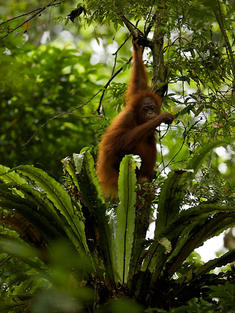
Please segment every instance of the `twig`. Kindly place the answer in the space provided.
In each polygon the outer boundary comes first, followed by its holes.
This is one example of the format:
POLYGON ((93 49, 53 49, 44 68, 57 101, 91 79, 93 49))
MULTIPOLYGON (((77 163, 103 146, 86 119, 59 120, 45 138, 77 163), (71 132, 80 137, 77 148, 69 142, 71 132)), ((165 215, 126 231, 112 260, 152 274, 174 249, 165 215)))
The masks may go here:
POLYGON ((26 16, 33 13, 35 14, 32 15, 21 23, 14 28, 10 30, 8 30, 7 34, 3 35, 5 36, 0 37, 0 41, 1 40, 5 38, 10 34, 14 32, 16 30, 21 27, 28 22, 34 18, 39 15, 49 7, 60 5, 60 4, 65 1, 63 0, 59 2, 55 3, 55 0, 52 1, 52 2, 45 6, 44 7, 33 10, 32 11, 18 16, 10 19, 1 23, 0 26, 2 25, 10 22, 21 17, 26 16), (35 13, 33 12, 37 12, 35 13))
POLYGON ((83 104, 80 105, 73 108, 72 110, 68 111, 61 112, 48 119, 45 123, 41 124, 33 134, 23 145, 23 147, 27 146, 32 140, 40 130, 46 126, 47 124, 53 120, 58 118, 66 114, 72 114, 74 111, 83 107, 93 100, 102 90, 101 88, 100 90, 95 93, 88 101, 83 104))
POLYGON ((132 59, 132 57, 130 57, 130 59, 121 67, 114 73, 105 85, 103 89, 103 90, 100 100, 99 105, 97 109, 97 112, 100 116, 102 109, 102 102, 105 92, 107 88, 115 77, 123 70, 124 66, 130 63, 132 59))
POLYGON ((31 11, 20 15, 9 19, 5 21, 0 23, 0 27, 1 26, 14 20, 25 16, 29 15, 42 9, 43 8, 39 8, 35 9, 31 11))
POLYGON ((214 13, 220 28, 222 35, 224 38, 226 46, 227 53, 229 58, 230 58, 232 66, 232 70, 234 77, 235 75, 235 61, 234 61, 232 48, 230 44, 229 39, 226 32, 224 25, 223 16, 221 9, 220 3, 219 0, 217 0, 217 3, 218 11, 215 7, 214 9, 214 13))
MULTIPOLYGON (((116 73, 115 72, 116 65, 117 61, 117 57, 118 53, 123 46, 124 46, 131 36, 131 35, 132 34, 128 35, 124 42, 123 42, 113 54, 115 57, 110 80, 108 81, 104 87, 99 103, 98 109, 97 110, 98 114, 101 114, 101 111, 103 111, 102 104, 103 98, 105 93, 107 89, 107 88, 116 75, 120 73, 120 71, 116 73)), ((132 59, 132 56, 125 64, 122 68, 126 65, 129 64, 132 59)), ((139 21, 137 21, 136 25, 133 26, 137 29, 137 26, 139 21)))
MULTIPOLYGON (((123 47, 130 37, 131 36, 130 34, 117 50, 113 55, 115 55, 114 62, 112 70, 111 78, 112 78, 111 80, 117 75, 115 75, 114 77, 117 60, 117 57, 118 53, 122 47, 123 47)), ((111 82, 111 81, 108 81, 104 87, 99 103, 98 109, 97 110, 98 114, 101 114, 101 111, 103 111, 102 104, 103 98, 108 86, 111 82)))
MULTIPOLYGON (((168 124, 167 130, 163 136, 160 136, 159 137, 160 153, 161 153, 162 162, 164 170, 164 173, 166 168, 164 161, 163 154, 162 149, 163 151, 162 147, 162 143, 161 139, 165 136, 168 131, 169 127, 169 126, 168 124)), ((159 127, 159 135, 160 135, 160 125, 159 127)))
POLYGON ((157 13, 156 11, 153 15, 153 16, 147 28, 146 27, 145 36, 147 37, 153 26, 156 20, 157 14, 157 13))
POLYGON ((0 36, 0 40, 4 39, 5 38, 10 34, 14 32, 16 30, 21 27, 25 24, 31 20, 36 16, 38 15, 46 9, 47 8, 42 8, 29 18, 24 21, 14 28, 8 31, 7 34, 1 37, 0 36))
POLYGON ((0 265, 1 267, 6 263, 12 259, 12 256, 9 256, 1 260, 0 265))
POLYGON ((118 53, 121 49, 126 43, 129 39, 131 36, 130 34, 125 40, 112 55, 116 56, 115 57, 112 71, 112 75, 114 75, 115 70, 117 61, 117 57, 118 53))
POLYGON ((149 12, 148 12, 144 27, 144 33, 145 35, 149 26, 148 25, 153 9, 153 6, 152 6, 149 12))
MULTIPOLYGON (((178 150, 171 159, 163 168, 159 173, 157 176, 158 177, 173 161, 176 157, 181 151, 183 147, 187 136, 191 129, 202 120, 200 119, 198 120, 194 123, 194 124, 190 126, 188 130, 187 131, 184 125, 183 125, 185 129, 185 131, 183 137, 183 142, 181 144, 180 148, 178 150)), ((164 164, 164 161, 162 161, 161 164, 164 164)), ((160 165, 159 163, 158 168, 160 165)), ((181 123, 183 124, 182 121, 181 123)))
POLYGON ((120 15, 121 18, 126 26, 130 32, 133 38, 138 38, 140 34, 143 38, 144 36, 144 34, 131 22, 123 15, 120 15))

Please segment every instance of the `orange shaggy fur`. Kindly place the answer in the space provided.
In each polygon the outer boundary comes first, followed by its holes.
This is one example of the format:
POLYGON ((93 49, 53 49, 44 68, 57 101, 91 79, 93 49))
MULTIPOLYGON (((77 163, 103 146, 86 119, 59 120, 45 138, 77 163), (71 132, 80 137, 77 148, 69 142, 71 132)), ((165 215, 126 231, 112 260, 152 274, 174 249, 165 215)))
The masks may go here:
POLYGON ((161 97, 153 93, 148 86, 148 79, 142 59, 143 48, 133 41, 133 61, 132 72, 128 89, 126 95, 126 105, 113 121, 104 134, 100 143, 97 164, 97 173, 99 181, 105 197, 117 198, 119 167, 122 158, 127 154, 133 154, 141 156, 141 167, 137 172, 138 182, 143 181, 150 180, 153 175, 156 158, 156 152, 155 128, 163 122, 172 122, 173 116, 169 113, 164 113, 160 114, 161 104, 161 97), (151 98, 155 108, 155 117, 149 120, 143 120, 142 111, 143 113, 144 99, 151 98))

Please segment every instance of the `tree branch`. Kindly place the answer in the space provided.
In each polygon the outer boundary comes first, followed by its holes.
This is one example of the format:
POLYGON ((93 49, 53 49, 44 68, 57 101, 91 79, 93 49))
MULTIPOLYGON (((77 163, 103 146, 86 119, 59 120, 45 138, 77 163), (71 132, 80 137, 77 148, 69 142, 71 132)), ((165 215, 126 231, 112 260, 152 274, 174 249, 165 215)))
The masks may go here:
POLYGON ((12 29, 8 30, 6 34, 1 37, 0 36, 0 40, 4 39, 5 38, 10 34, 14 32, 14 31, 18 29, 28 22, 33 19, 37 16, 38 16, 44 11, 48 8, 51 7, 60 5, 64 0, 59 1, 61 2, 57 2, 55 3, 56 0, 53 0, 52 2, 41 8, 35 9, 27 13, 22 14, 16 17, 14 17, 8 20, 1 23, 0 26, 1 26, 8 23, 12 22, 12 21, 25 16, 29 15, 33 13, 33 15, 32 15, 21 23, 12 29))
POLYGON ((225 41, 226 47, 227 52, 228 56, 229 57, 231 62, 233 75, 235 76, 235 62, 233 56, 233 51, 229 41, 229 39, 226 32, 224 25, 224 20, 222 12, 221 7, 219 0, 217 0, 217 8, 213 8, 214 14, 218 23, 223 37, 225 41))
POLYGON ((166 93, 168 83, 167 82, 167 68, 164 62, 164 48, 163 50, 165 31, 165 26, 167 23, 168 18, 167 13, 165 0, 161 0, 158 11, 154 14, 152 22, 153 24, 155 23, 153 39, 153 45, 152 49, 153 59, 153 91, 160 95, 160 96, 164 96, 165 91, 166 93))
POLYGON ((123 70, 124 66, 130 63, 132 59, 132 56, 127 62, 114 73, 105 85, 100 99, 99 105, 97 109, 97 112, 100 116, 102 109, 102 101, 106 90, 114 78, 123 70))
POLYGON ((209 261, 200 267, 195 269, 193 272, 193 277, 198 279, 198 276, 201 276, 207 273, 217 267, 220 267, 226 265, 235 261, 235 250, 231 250, 222 256, 209 261))

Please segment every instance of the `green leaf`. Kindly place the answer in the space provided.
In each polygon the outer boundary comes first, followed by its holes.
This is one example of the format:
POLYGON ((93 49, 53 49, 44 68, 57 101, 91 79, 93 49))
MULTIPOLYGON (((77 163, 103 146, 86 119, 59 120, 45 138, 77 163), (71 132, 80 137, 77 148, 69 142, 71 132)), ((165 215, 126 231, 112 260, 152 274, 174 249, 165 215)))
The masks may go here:
POLYGON ((201 245, 208 239, 219 234, 224 230, 234 225, 235 219, 235 213, 234 212, 230 213, 220 213, 216 214, 212 217, 196 220, 183 230, 182 235, 180 233, 179 239, 176 245, 176 247, 169 259, 169 265, 167 268, 167 272, 169 276, 173 275, 178 268, 184 261, 189 255, 192 251, 201 245))
POLYGON ((21 177, 16 171, 2 165, 0 165, 0 180, 6 183, 15 183, 20 185, 21 184, 26 184, 27 182, 27 180, 26 179, 21 177))
MULTIPOLYGON (((75 208, 72 204, 71 199, 65 189, 58 182, 48 175, 42 170, 28 165, 18 167, 18 171, 29 178, 34 181, 37 187, 41 188, 48 198, 53 203, 56 208, 65 218, 67 222, 70 226, 77 238, 71 238, 73 241, 77 249, 84 252, 89 253, 85 235, 85 230, 84 223, 81 216, 78 216, 75 208)), ((71 237, 71 233, 67 235, 71 237)))
POLYGON ((206 155, 212 150, 217 147, 221 146, 225 146, 233 142, 233 138, 229 138, 231 139, 226 141, 225 140, 221 141, 222 140, 216 141, 212 141, 212 142, 207 144, 201 148, 198 149, 195 153, 193 157, 189 162, 187 166, 187 169, 193 169, 194 173, 194 175, 189 175, 192 177, 194 177, 195 176, 203 161, 206 155))
MULTIPOLYGON (((27 180, 26 179, 21 177, 16 171, 2 165, 0 165, 0 181, 1 181, 5 183, 15 183, 20 185, 27 184, 27 180)), ((17 191, 15 190, 18 195, 23 196, 23 194, 19 191, 17 191)))
POLYGON ((229 263, 231 263, 235 261, 235 249, 234 249, 230 251, 229 251, 220 257, 214 259, 209 261, 203 265, 199 267, 198 267, 194 270, 193 271, 193 276, 194 278, 197 277, 197 279, 201 276, 216 268, 216 267, 220 267, 225 265, 229 263))
POLYGON ((120 172, 118 184, 119 193, 119 197, 120 203, 117 209, 116 241, 115 239, 116 247, 116 252, 117 268, 119 277, 122 283, 126 283, 128 277, 130 261, 131 259, 132 247, 134 239, 135 221, 135 214, 136 192, 135 194, 136 178, 135 172, 136 166, 136 162, 131 155, 126 155, 123 159, 120 165, 120 172))
POLYGON ((64 232, 66 227, 68 228, 66 221, 62 215, 59 215, 52 203, 48 199, 43 193, 34 189, 32 185, 3 184, 0 188, 0 207, 4 209, 8 209, 10 214, 14 214, 15 212, 20 215, 26 220, 34 225, 38 230, 42 237, 46 237, 46 242, 50 239, 55 239, 56 237, 65 236, 64 232), (23 196, 18 196, 18 190, 23 196), (15 189, 17 192, 16 194, 15 189))
POLYGON ((155 233, 155 238, 158 238, 160 235, 168 225, 179 212, 179 207, 185 193, 185 184, 188 177, 188 172, 185 170, 176 170, 169 173, 168 177, 163 186, 160 194, 158 208, 158 217, 156 222, 155 233))
POLYGON ((67 157, 65 158, 61 161, 63 165, 64 169, 69 175, 71 177, 72 181, 78 190, 79 190, 79 185, 76 174, 75 173, 75 168, 72 163, 70 157, 67 157))
POLYGON ((78 179, 79 189, 85 199, 85 201, 89 203, 89 207, 95 215, 97 210, 102 211, 102 214, 104 214, 106 210, 105 201, 102 195, 101 189, 96 174, 94 167, 94 160, 90 152, 90 148, 83 148, 80 154, 73 154, 73 158, 77 176, 78 174, 78 179))
POLYGON ((170 172, 167 179, 162 188, 159 199, 158 212, 158 218, 156 222, 155 233, 155 238, 158 238, 163 231, 172 223, 179 213, 181 203, 185 194, 186 189, 188 184, 191 183, 202 163, 205 157, 210 151, 216 147, 229 144, 229 142, 225 141, 215 141, 208 144, 204 147, 197 150, 193 158, 189 161, 187 166, 185 169, 181 169, 170 172))
POLYGON ((29 259, 34 257, 38 257, 39 255, 38 251, 29 246, 24 243, 20 242, 17 240, 8 239, 4 238, 1 238, 0 241, 0 250, 1 250, 9 254, 10 254, 23 258, 29 259))
POLYGON ((100 253, 99 258, 101 257, 106 269, 110 276, 113 283, 115 279, 114 263, 115 261, 114 255, 113 240, 113 232, 111 223, 109 223, 109 217, 107 214, 107 207, 104 199, 102 195, 101 190, 96 173, 94 167, 94 161, 89 148, 84 148, 80 154, 74 154, 73 156, 79 189, 81 193, 84 210, 86 221, 96 234, 96 238, 93 239, 96 240, 96 244, 100 253), (85 215, 86 211, 90 213, 85 215))

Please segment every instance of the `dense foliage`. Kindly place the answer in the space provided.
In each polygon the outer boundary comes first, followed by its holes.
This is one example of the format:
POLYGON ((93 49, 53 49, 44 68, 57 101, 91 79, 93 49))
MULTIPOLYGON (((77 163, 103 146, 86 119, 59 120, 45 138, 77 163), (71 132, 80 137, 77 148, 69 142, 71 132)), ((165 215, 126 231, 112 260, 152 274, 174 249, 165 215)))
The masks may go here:
POLYGON ((0 311, 9 313, 24 312, 144 312, 234 312, 234 267, 230 265, 234 260, 234 250, 204 264, 194 250, 208 239, 220 233, 235 223, 234 207, 233 139, 232 135, 235 62, 232 44, 234 40, 232 29, 234 2, 229 0, 140 0, 105 1, 101 0, 61 1, 12 0, 0 3, 0 163, 4 165, 0 167, 0 292, 1 298, 0 311), (124 94, 130 71, 131 37, 136 31, 136 26, 147 43, 144 55, 146 65, 155 91, 160 92, 168 86, 162 109, 177 115, 174 124, 169 127, 161 126, 158 130, 158 161, 154 183, 156 192, 151 211, 157 210, 154 239, 145 240, 145 230, 140 221, 149 219, 150 211, 135 192, 136 183, 134 169, 138 165, 130 156, 123 160, 119 183, 120 204, 105 201, 100 193, 94 170, 94 162, 100 137, 110 121, 122 107, 124 94), (66 156, 79 152, 85 145, 94 147, 63 161, 65 177, 60 162, 66 156), (37 167, 28 166, 20 164, 32 164, 37 167))
MULTIPOLYGON (((42 46, 36 49, 31 46, 23 47, 8 53, 3 48, 0 61, 1 67, 1 95, 1 143, 0 147, 1 155, 1 162, 12 166, 22 163, 32 163, 51 171, 56 175, 59 163, 62 157, 68 153, 77 152, 88 143, 95 144, 94 132, 99 134, 99 129, 96 122, 98 118, 92 111, 92 107, 95 109, 91 102, 86 106, 93 93, 97 92, 102 86, 91 79, 93 74, 97 72, 99 66, 92 66, 89 62, 89 55, 79 55, 75 49, 60 49, 55 46, 42 46), (89 65, 89 69, 84 77, 83 73, 89 65)), ((100 74, 94 74, 98 81, 105 77, 100 70, 100 74)))

